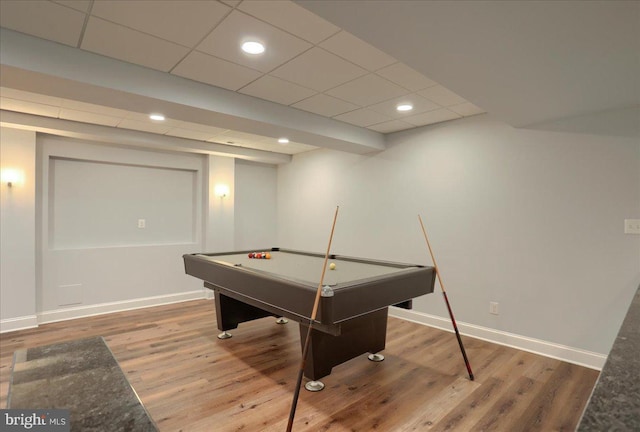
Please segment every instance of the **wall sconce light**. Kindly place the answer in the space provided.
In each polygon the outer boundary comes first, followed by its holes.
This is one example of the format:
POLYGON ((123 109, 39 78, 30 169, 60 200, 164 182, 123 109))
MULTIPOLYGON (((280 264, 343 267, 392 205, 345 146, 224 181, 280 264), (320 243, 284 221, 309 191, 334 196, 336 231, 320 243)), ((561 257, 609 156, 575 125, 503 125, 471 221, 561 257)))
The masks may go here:
POLYGON ((12 187, 13 185, 22 183, 24 179, 24 175, 22 171, 17 169, 3 169, 1 175, 0 181, 7 184, 8 187, 12 187))
POLYGON ((220 198, 224 198, 229 195, 229 186, 228 186, 224 184, 219 184, 215 186, 214 191, 215 196, 220 198))

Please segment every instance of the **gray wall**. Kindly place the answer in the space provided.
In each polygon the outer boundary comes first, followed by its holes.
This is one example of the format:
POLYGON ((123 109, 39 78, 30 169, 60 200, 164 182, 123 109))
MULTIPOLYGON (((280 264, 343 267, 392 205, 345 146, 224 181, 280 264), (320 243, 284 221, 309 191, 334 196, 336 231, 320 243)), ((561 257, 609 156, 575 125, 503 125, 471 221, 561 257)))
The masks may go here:
MULTIPOLYGON (((283 246, 324 252, 336 204, 341 205, 332 250, 337 253, 426 264, 432 263, 416 215, 422 214, 457 320, 466 324, 509 333, 606 355, 640 280, 640 236, 623 234, 623 220, 640 216, 640 142, 631 138, 617 138, 515 129, 484 116, 389 135, 387 151, 362 157, 323 149, 295 156, 292 163, 278 167, 278 241, 283 246), (490 301, 500 302, 500 315, 489 315, 490 301)), ((414 307, 419 313, 448 317, 439 293, 417 299, 414 307)))
POLYGON ((267 248, 276 246, 276 236, 277 214, 276 210, 277 194, 277 168, 271 165, 267 165, 240 160, 236 160, 235 169, 235 243, 236 249, 243 249, 267 248))
POLYGON ((181 254, 202 251, 202 234, 204 157, 198 155, 163 153, 99 145, 46 135, 38 138, 38 157, 41 191, 39 206, 39 246, 41 275, 38 285, 38 311, 43 322, 67 316, 60 310, 116 302, 124 303, 141 298, 178 295, 201 290, 201 283, 184 275, 181 254), (145 219, 145 229, 138 228, 138 219, 145 219))
POLYGON ((276 236, 276 166, 238 161, 228 157, 156 151, 122 146, 115 142, 103 145, 8 128, 0 128, 0 160, 2 168, 20 168, 25 180, 11 188, 0 184, 1 217, 0 254, 0 332, 36 326, 40 323, 205 297, 211 293, 201 287, 203 282, 185 275, 181 257, 185 253, 208 251, 212 252, 274 245, 276 236), (215 197, 213 190, 216 184, 227 184, 231 193, 225 198, 215 197), (145 219, 145 229, 138 228, 138 219, 145 219))
POLYGON ((36 191, 35 172, 36 136, 34 132, 4 128, 0 128, 0 170, 11 169, 20 170, 24 179, 9 188, 6 183, 0 184, 0 317, 18 327, 32 326, 36 324, 35 295, 36 291, 35 234, 35 195, 36 191))

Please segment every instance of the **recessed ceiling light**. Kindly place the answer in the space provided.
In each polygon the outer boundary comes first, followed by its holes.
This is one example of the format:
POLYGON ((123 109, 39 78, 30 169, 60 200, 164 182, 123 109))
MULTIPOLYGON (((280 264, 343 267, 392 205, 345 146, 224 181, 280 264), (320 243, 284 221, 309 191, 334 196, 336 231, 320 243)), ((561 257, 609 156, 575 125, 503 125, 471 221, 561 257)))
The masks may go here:
POLYGON ((397 111, 404 112, 409 111, 413 109, 413 106, 410 104, 401 104, 396 107, 397 111))
POLYGON ((250 54, 254 54, 254 55, 263 53, 265 50, 265 48, 263 44, 259 42, 255 41, 247 41, 242 44, 242 50, 246 53, 250 54))
POLYGON ((278 143, 283 144, 287 144, 289 143, 289 139, 284 137, 278 139, 278 143))
POLYGON ((163 121, 165 120, 165 116, 161 114, 155 113, 151 114, 150 113, 149 118, 152 120, 159 121, 163 121))

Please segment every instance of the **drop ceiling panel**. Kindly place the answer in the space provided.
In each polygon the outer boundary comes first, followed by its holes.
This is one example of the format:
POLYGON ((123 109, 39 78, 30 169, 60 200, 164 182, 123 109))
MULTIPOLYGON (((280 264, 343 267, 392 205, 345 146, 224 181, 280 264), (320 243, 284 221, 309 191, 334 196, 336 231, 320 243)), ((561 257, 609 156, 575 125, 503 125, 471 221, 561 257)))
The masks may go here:
POLYGON ((198 45, 197 50, 232 62, 264 72, 268 72, 310 48, 311 44, 303 40, 241 12, 234 11, 219 25, 198 45), (240 48, 243 42, 257 40, 265 45, 265 53, 258 55, 245 54, 240 48))
POLYGON ((269 23, 277 27, 314 44, 321 42, 330 36, 338 32, 340 29, 334 25, 290 1, 244 1, 237 8, 261 20, 269 23))
POLYGON ((372 105, 367 108, 381 113, 391 117, 400 119, 412 115, 441 108, 440 106, 429 100, 415 94, 408 94, 403 96, 372 105), (396 109, 398 105, 408 103, 414 106, 410 112, 400 112, 396 109))
POLYGON ((393 64, 397 60, 372 46, 364 42, 360 39, 346 32, 342 31, 322 42, 319 46, 370 71, 375 71, 386 66, 393 64))
POLYGON ((376 124, 369 126, 370 130, 371 129, 381 133, 390 133, 411 128, 414 126, 409 123, 407 123, 400 120, 393 120, 385 122, 376 124))
POLYGON ((59 114, 59 118, 68 120, 114 127, 118 125, 122 120, 122 118, 99 114, 81 111, 65 108, 61 108, 59 114))
POLYGON ((170 70, 176 63, 188 53, 189 49, 173 43, 118 25, 97 18, 91 17, 88 22, 81 47, 83 49, 107 56, 166 72, 170 70))
POLYGON ((93 3, 92 15, 185 46, 193 47, 207 35, 229 12, 231 8, 221 3, 213 1, 167 0, 160 1, 138 0, 121 1, 123 0, 109 1, 102 0, 93 3))
POLYGON ((168 128, 175 127, 180 127, 182 122, 174 119, 168 118, 164 120, 154 120, 149 117, 151 113, 128 112, 125 119, 130 120, 134 120, 140 122, 148 123, 153 124, 165 126, 168 128))
POLYGON ((413 92, 437 85, 437 83, 406 65, 402 63, 396 63, 376 71, 377 74, 413 92))
POLYGON ((374 74, 369 74, 332 89, 327 92, 327 94, 361 106, 366 106, 407 94, 407 90, 393 83, 374 74))
POLYGON ((57 118, 59 113, 60 108, 59 107, 32 102, 2 97, 0 97, 0 109, 25 113, 49 117, 57 118))
POLYGON ((39 0, 34 1, 14 0, 1 0, 0 5, 0 26, 64 44, 76 47, 79 41, 86 15, 78 11, 49 1, 39 0))
POLYGON ((314 146, 300 143, 291 142, 286 144, 278 144, 272 145, 263 149, 263 150, 275 152, 280 153, 291 154, 291 155, 313 150, 319 148, 314 146))
POLYGON ((112 117, 117 117, 122 119, 127 117, 128 112, 124 110, 93 104, 87 103, 66 99, 62 99, 60 106, 63 108, 67 108, 79 111, 82 111, 90 113, 99 114, 112 117))
POLYGON ((189 139, 202 141, 206 141, 212 138, 215 134, 193 130, 188 129, 176 128, 172 128, 166 132, 166 135, 189 139))
POLYGON ((325 50, 316 47, 309 50, 280 67, 270 74, 315 90, 321 92, 366 74, 365 70, 325 50))
POLYGON ((0 87, 0 94, 4 97, 13 99, 26 101, 38 103, 47 105, 58 106, 62 103, 63 99, 56 97, 18 90, 6 87, 0 87))
POLYGON ((460 118, 462 116, 444 108, 436 110, 410 116, 403 119, 406 122, 414 125, 415 126, 422 126, 460 118))
POLYGON ((359 108, 359 106, 321 93, 320 93, 292 105, 293 107, 328 117, 332 117, 346 112, 354 110, 359 108))
POLYGON ((239 92, 263 99, 286 105, 290 105, 317 93, 315 91, 281 79, 267 75, 263 76, 240 90, 239 92))
POLYGON ((231 90, 237 90, 261 76, 261 73, 255 70, 195 51, 193 51, 173 69, 172 74, 231 90))
MULTIPOLYGON (((253 142, 259 142, 265 140, 264 136, 242 132, 236 131, 228 130, 212 138, 214 140, 221 143, 228 144, 232 144, 247 145, 253 142)), ((277 139, 273 138, 272 141, 277 143, 277 139)))
POLYGON ((461 104, 467 101, 463 98, 459 96, 451 91, 440 85, 437 85, 420 91, 419 90, 418 94, 442 106, 447 107, 452 105, 456 105, 461 104))
POLYGON ((155 123, 139 121, 131 119, 124 119, 119 123, 117 127, 120 128, 135 130, 140 131, 160 134, 164 134, 168 132, 170 128, 169 126, 159 123, 155 123))
POLYGON ((212 137, 220 134, 228 130, 226 129, 212 126, 196 123, 181 121, 176 122, 176 127, 184 129, 188 129, 207 133, 212 137))
POLYGON ((71 8, 75 9, 84 13, 88 12, 90 6, 93 0, 55 0, 54 2, 71 8))
POLYGON ((364 127, 379 123, 384 122, 391 120, 389 116, 364 108, 356 110, 343 114, 334 117, 335 119, 359 126, 364 127))
POLYGON ((209 141, 255 149, 280 153, 290 154, 294 154, 314 149, 317 147, 292 141, 286 144, 281 144, 277 142, 277 138, 269 137, 234 131, 228 131, 208 140, 209 141))

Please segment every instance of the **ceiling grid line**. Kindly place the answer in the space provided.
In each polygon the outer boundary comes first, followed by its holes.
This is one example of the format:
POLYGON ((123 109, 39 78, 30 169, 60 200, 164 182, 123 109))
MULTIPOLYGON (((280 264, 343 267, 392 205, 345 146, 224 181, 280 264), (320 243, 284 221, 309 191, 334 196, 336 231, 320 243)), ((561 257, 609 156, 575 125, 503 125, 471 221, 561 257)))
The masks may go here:
POLYGON ((76 44, 76 48, 80 49, 88 23, 92 8, 93 8, 93 4, 95 0, 91 0, 86 14, 85 13, 85 18, 83 24, 78 40, 78 43, 76 44))
POLYGON ((215 29, 236 7, 232 7, 225 16, 200 39, 193 47, 191 47, 190 51, 183 56, 167 73, 172 73, 175 68, 189 56, 192 52, 196 51, 197 46, 199 46, 203 41, 209 37, 209 36, 215 29))

